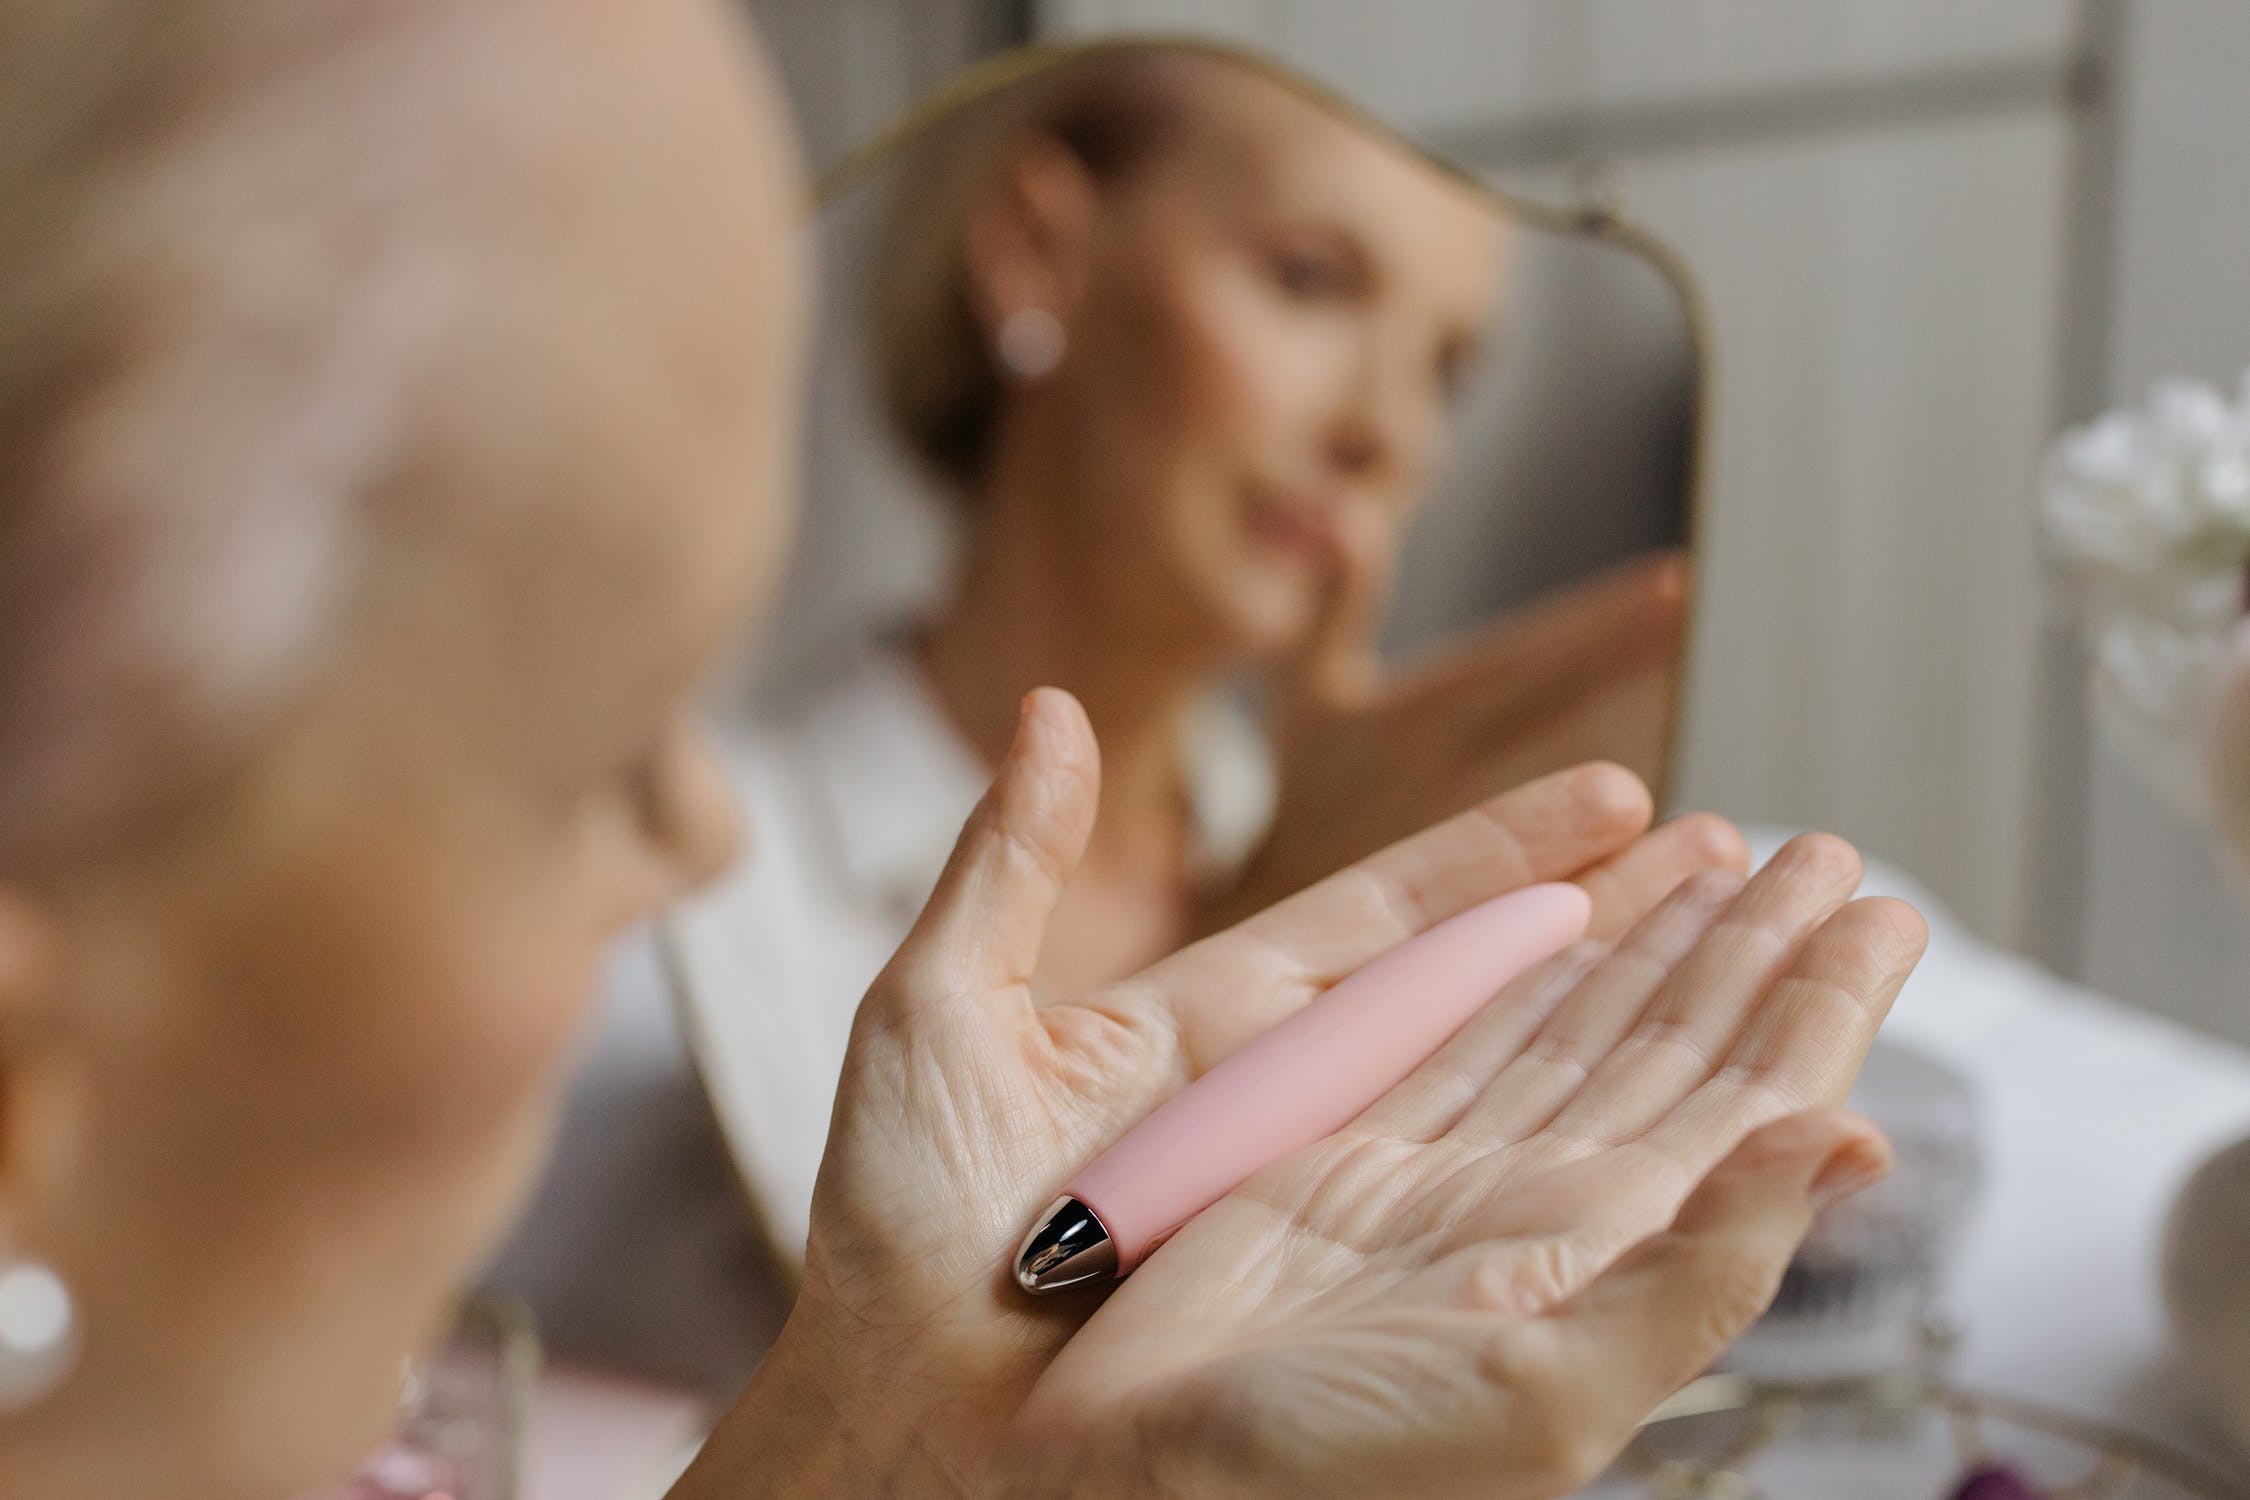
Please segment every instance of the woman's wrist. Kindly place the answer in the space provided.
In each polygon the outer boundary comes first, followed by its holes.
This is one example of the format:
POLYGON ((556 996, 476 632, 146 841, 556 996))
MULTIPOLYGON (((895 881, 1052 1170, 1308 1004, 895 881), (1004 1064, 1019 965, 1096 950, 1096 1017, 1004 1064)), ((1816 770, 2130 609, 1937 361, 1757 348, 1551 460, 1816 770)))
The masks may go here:
POLYGON ((856 1389, 845 1364, 794 1316, 732 1409, 724 1417, 667 1500, 786 1500, 844 1495, 952 1497, 957 1491, 941 1482, 922 1447, 920 1422, 873 1390, 856 1389))

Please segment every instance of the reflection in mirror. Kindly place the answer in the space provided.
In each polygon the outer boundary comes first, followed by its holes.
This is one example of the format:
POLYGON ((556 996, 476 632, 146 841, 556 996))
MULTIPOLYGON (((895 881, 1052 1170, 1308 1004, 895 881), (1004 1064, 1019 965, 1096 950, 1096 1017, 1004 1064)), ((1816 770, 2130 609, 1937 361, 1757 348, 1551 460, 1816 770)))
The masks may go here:
MULTIPOLYGON (((901 408, 950 380, 955 392, 1000 375, 992 311, 959 301, 968 211, 1010 145, 1057 123, 1085 144, 1193 95, 1195 76, 1246 98, 1175 127, 1190 150, 1139 176, 1192 197, 1197 156, 1225 171, 1230 146, 1256 152, 1261 100, 1272 120, 1316 120, 1319 127, 1268 152, 1264 165, 1320 178, 1340 153, 1385 161, 1355 204, 1350 177, 1330 183, 1342 209, 1331 221, 1376 240, 1409 240, 1420 225, 1384 203, 1385 175, 1445 184, 1467 170, 1455 163, 1413 160, 1406 145, 1271 63, 1202 44, 1159 43, 1056 49, 1019 77, 1005 58, 884 136, 831 173, 819 228, 825 302, 805 475, 810 510, 805 545, 758 687, 783 701, 870 623, 921 617, 945 594, 966 524, 953 503, 965 489, 900 423, 901 408), (943 324, 930 315, 943 302, 959 315, 943 324)), ((1609 217, 1457 187, 1489 225, 1464 232, 1461 250, 1481 239, 1494 253, 1475 273, 1486 308, 1467 358, 1447 353, 1450 393, 1436 413, 1444 450, 1409 494, 1395 590, 1384 613, 1383 642, 1396 653, 1430 647, 1507 609, 1626 560, 1689 541, 1701 354, 1679 274, 1653 243, 1609 217)), ((1661 781, 1668 754, 1621 745, 1612 753, 1661 781)), ((1409 245, 1396 270, 1418 276, 1434 258, 1409 245)), ((1099 344, 1084 356, 1115 368, 1099 344)))
POLYGON ((743 874, 672 921, 667 939, 713 1103, 784 1261, 799 1247, 854 1002, 903 936, 1012 733, 1023 694, 1052 683, 1082 699, 1102 747, 1099 817, 1086 857, 1046 932, 1039 979, 1066 991, 1117 977, 1509 785, 1589 759, 1612 758, 1661 783, 1678 692, 1698 384, 1694 326, 1669 265, 1616 221, 1504 199, 1299 80, 1255 60, 1197 45, 1111 45, 1002 60, 834 177, 819 228, 826 314, 809 410, 805 541, 735 756, 755 848, 743 874))

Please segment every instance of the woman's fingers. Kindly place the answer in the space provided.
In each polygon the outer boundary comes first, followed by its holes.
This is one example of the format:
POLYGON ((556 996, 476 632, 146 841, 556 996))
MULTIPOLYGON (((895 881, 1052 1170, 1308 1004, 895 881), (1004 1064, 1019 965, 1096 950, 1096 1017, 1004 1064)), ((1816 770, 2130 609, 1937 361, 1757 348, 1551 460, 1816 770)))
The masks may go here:
POLYGON ((1646 1241, 1567 1302, 1522 1325, 1500 1330, 1501 1367, 1516 1366, 1529 1401, 1527 1411, 1585 1436, 1585 1447, 1570 1456, 1574 1484, 1591 1479, 1650 1411, 1702 1371, 1766 1308, 1819 1206, 1877 1181, 1889 1170, 1890 1152, 1879 1131, 1861 1117, 1835 1111, 1795 1116, 1768 1126, 1742 1142, 1687 1200, 1669 1230, 1646 1241))
POLYGON ((1630 1032, 1593 1067, 1584 1084, 1547 1127, 1561 1139, 1594 1147, 1633 1139, 1667 1117, 1724 1065, 1737 1039, 1805 938, 1849 899, 1861 876, 1860 858, 1850 845, 1828 835, 1805 835, 1791 841, 1752 879, 1666 980, 1630 1032))
MULTIPOLYGON (((1198 1072, 1298 1008, 1323 989, 1411 936, 1478 903, 1536 882, 1566 879, 1617 854, 1648 826, 1650 796, 1638 780, 1615 766, 1598 764, 1564 771, 1516 789, 1362 860, 1272 908, 1155 966, 1124 988, 1118 1003, 1160 1007, 1177 1030, 1189 1073, 1198 1072)), ((1640 898, 1646 879, 1610 880, 1596 895, 1596 922, 1616 922, 1603 906, 1640 898)))
POLYGON ((1842 1105, 1890 1008, 1927 947, 1927 926, 1916 911, 1896 899, 1874 898, 1851 902, 1808 939, 1760 1004, 1720 1070, 1648 1134, 1654 1148, 1686 1160, 1709 1159, 1713 1141, 1729 1140, 1772 1119, 1801 1110, 1842 1105))
POLYGON ((1768 1304, 1820 1204, 1874 1180, 1888 1169, 1889 1151, 1878 1131, 1859 1117, 1833 1112, 1792 1118, 1744 1140, 1725 1162, 1643 1229, 1629 1248, 1600 1264, 1557 1270, 1578 1257, 1553 1239, 1503 1234, 1454 1252, 1434 1270, 1446 1316, 1421 1323, 1429 1331, 1423 1360, 1442 1368, 1468 1355, 1478 1376, 1479 1410, 1451 1405, 1441 1438, 1423 1437, 1423 1450, 1470 1474, 1507 1475, 1507 1496, 1574 1494, 1604 1471, 1652 1409, 1711 1364, 1768 1304))
POLYGON ((1496 1073, 1516 1063, 1558 1005, 1577 992, 1585 979, 1608 955, 1607 944, 1590 939, 1575 945, 1504 990, 1429 1060, 1359 1118, 1353 1129, 1364 1135, 1426 1144, 1455 1129, 1467 1109, 1481 1096, 1496 1073))
POLYGON ((993 783, 968 820, 936 888, 889 970, 907 984, 877 984, 871 994, 892 1003, 945 996, 1022 1006, 1049 920, 1083 853, 1094 822, 1099 780, 1098 749, 1082 708, 1067 692, 1041 688, 1026 698, 1014 741, 993 783))
POLYGON ((1497 717, 1520 726, 1586 694, 1590 689, 1658 662, 1678 649, 1686 613, 1689 566, 1681 554, 1668 552, 1622 564, 1590 579, 1560 588, 1514 611, 1411 676, 1400 688, 1448 704, 1459 723, 1487 726, 1497 717))
POLYGON ((1743 879, 1732 872, 1713 870, 1686 881, 1631 931, 1602 964, 1590 971, 1519 1053, 1487 1076, 1481 1089, 1453 1126, 1458 1135, 1484 1146, 1509 1145, 1539 1131, 1560 1112, 1632 1029, 1674 968, 1691 952, 1740 892, 1743 879))
POLYGON ((1281 673, 1276 687, 1277 709, 1285 735, 1291 714, 1354 706, 1372 698, 1381 680, 1382 666, 1378 643, 1394 568, 1387 524, 1379 517, 1348 510, 1338 519, 1337 555, 1313 629, 1281 673))
MULTIPOLYGON (((1738 887, 1748 851, 1739 833, 1724 819, 1702 813, 1676 819, 1631 842, 1626 848, 1572 877, 1593 899, 1594 915, 1587 940, 1518 982, 1487 1005, 1464 1031, 1361 1120, 1362 1130, 1403 1139, 1431 1139, 1453 1126, 1498 1070, 1511 1064, 1540 1030, 1555 1006, 1577 993, 1589 970, 1609 954, 1611 936, 1641 921, 1672 893, 1716 879, 1728 895, 1738 887)), ((1702 929, 1698 926, 1677 944, 1682 954, 1702 929)), ((1670 963, 1671 954, 1654 967, 1658 977, 1670 963)))
POLYGON ((1708 873, 1739 876, 1748 870, 1749 850, 1740 833, 1724 818, 1700 813, 1678 817, 1654 829, 1619 852, 1572 877, 1591 896, 1594 908, 1588 935, 1598 939, 1618 939, 1666 900, 1687 880, 1708 873))
POLYGON ((1665 772, 1681 682, 1676 661, 1666 660, 1586 685, 1586 691, 1539 714, 1533 723, 1507 717, 1484 727, 1460 748, 1461 757, 1481 784, 1495 786, 1550 768, 1597 757, 1613 759, 1653 781, 1665 772))
POLYGON ((1480 1153, 1514 1151, 1519 1180, 1538 1179, 1539 1191, 1457 1210, 1464 1234, 1534 1236, 1552 1250, 1529 1264, 1563 1295, 1569 1275, 1591 1275, 1620 1250, 1669 1219, 1690 1187, 1751 1131, 1781 1116, 1842 1104, 1886 1015, 1923 949, 1925 928, 1911 908, 1883 898, 1854 902, 1824 922, 1764 989, 1731 1049, 1711 1068, 1707 1080, 1644 1130, 1628 1129, 1632 1117, 1613 1110, 1597 1121, 1580 1114, 1589 1059, 1610 1054, 1669 970, 1679 973, 1699 927, 1714 930, 1726 897, 1715 875, 1684 887, 1558 1005, 1531 1042, 1499 1072, 1452 1128, 1453 1139, 1480 1153))

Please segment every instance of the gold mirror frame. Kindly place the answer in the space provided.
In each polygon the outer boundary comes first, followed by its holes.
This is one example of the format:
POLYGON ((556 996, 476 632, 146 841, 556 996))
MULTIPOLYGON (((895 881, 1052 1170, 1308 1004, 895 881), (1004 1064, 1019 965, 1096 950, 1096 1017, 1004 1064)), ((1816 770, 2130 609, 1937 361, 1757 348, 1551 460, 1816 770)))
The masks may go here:
MULTIPOLYGON (((1680 658, 1680 684, 1665 731, 1662 770, 1653 792, 1660 808, 1669 804, 1677 773, 1680 732, 1692 686, 1696 601, 1702 581, 1712 384, 1710 327, 1703 295, 1683 256, 1652 231, 1631 219, 1609 195, 1590 190, 1578 204, 1547 202, 1504 189, 1317 80, 1258 51, 1211 38, 1182 33, 1124 32, 1089 40, 1027 43, 992 54, 953 73, 815 176, 811 205, 814 221, 942 123, 1013 85, 1058 67, 1114 53, 1162 48, 1192 51, 1258 73, 1400 147, 1496 203, 1504 211, 1535 230, 1614 247, 1650 267, 1675 296, 1682 312, 1693 379, 1686 443, 1684 542, 1693 579, 1680 658)), ((710 1046, 688 997, 688 980, 673 944, 659 938, 658 954, 710 1117, 732 1156, 705 1062, 710 1046)), ((793 1295, 801 1277, 797 1257, 776 1242, 754 1186, 738 1168, 735 1174, 752 1230, 778 1279, 793 1295)))

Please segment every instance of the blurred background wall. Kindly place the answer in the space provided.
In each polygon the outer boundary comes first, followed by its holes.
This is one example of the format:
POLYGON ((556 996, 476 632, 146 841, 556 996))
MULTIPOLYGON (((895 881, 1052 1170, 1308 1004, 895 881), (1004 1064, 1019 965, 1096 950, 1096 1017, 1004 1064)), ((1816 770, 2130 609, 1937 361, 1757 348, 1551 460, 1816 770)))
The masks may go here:
POLYGON ((2175 372, 2231 382, 2250 351, 2250 4, 2225 0, 1387 0, 751 0, 798 104, 809 151, 825 161, 961 62, 1017 39, 1151 29, 1217 34, 1274 50, 1468 161, 1501 176, 1548 183, 1592 165, 1629 211, 1673 240, 1701 276, 1713 315, 1716 414, 1702 605, 1681 801, 1755 821, 1834 828, 1928 883, 1973 927, 2126 999, 2250 1040, 2250 942, 2206 838, 2158 810, 2092 739, 2035 542, 2031 504, 2037 453, 2054 431, 2175 372))
MULTIPOLYGON (((2121 5, 2109 108, 2115 163, 2102 208, 2111 246, 2099 389, 2102 400, 2128 399, 2165 374, 2187 374, 2230 386, 2250 362, 2250 96, 2241 85, 2250 57, 2250 7, 2237 0, 2131 0, 2121 5)), ((2122 768, 2096 747, 2076 801, 2059 808, 2058 817, 2082 819, 2083 899, 2078 943, 2063 956, 2089 982, 2238 1036, 2250 1036, 2250 938, 2207 841, 2156 807, 2122 768)))

